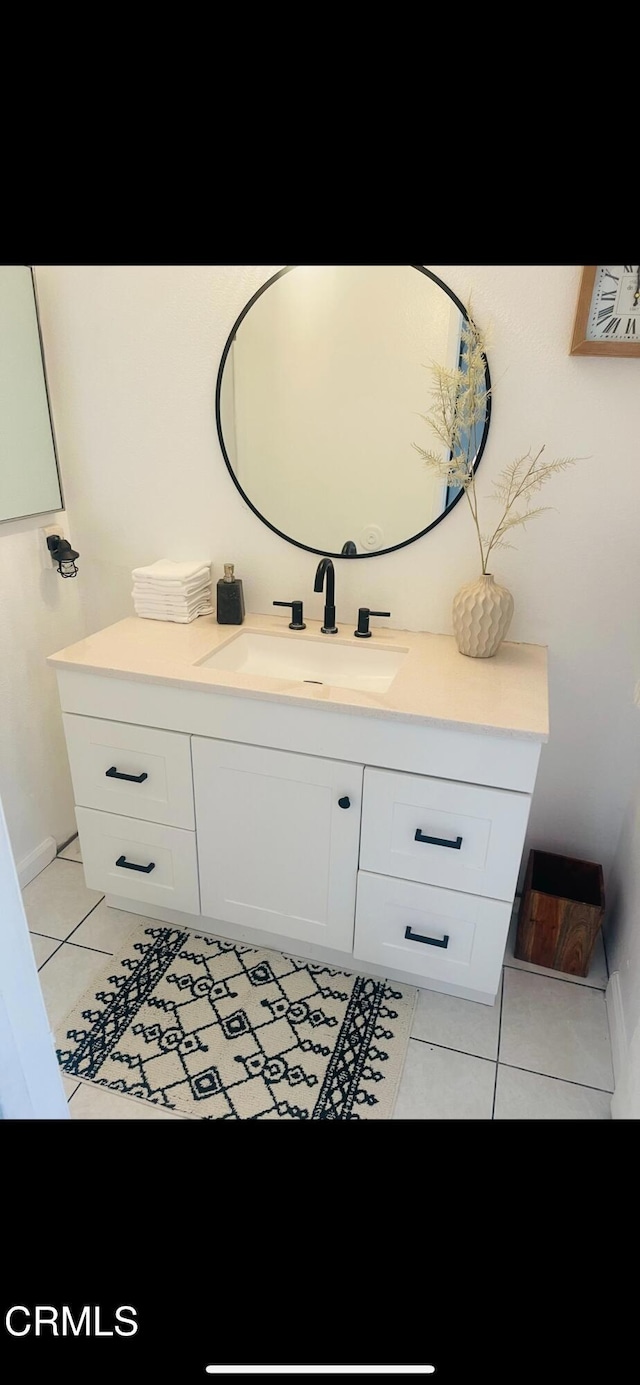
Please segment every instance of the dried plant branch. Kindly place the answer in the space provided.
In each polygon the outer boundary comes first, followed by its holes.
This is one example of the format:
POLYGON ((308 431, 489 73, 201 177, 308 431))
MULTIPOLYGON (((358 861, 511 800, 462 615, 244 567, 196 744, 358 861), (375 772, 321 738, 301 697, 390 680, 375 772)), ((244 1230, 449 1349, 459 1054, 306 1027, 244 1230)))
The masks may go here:
POLYGON ((420 416, 448 451, 448 459, 433 449, 425 449, 416 443, 412 444, 427 467, 449 485, 463 488, 477 534, 483 574, 487 573, 489 556, 497 549, 513 547, 504 535, 517 526, 526 527, 527 522, 548 510, 548 506, 532 506, 531 498, 553 475, 575 464, 576 458, 568 457, 543 462, 544 444, 535 454, 531 449, 504 467, 497 477, 490 497, 499 507, 499 520, 489 535, 481 533, 474 467, 477 451, 478 426, 485 424, 489 391, 486 384, 486 338, 470 316, 462 326, 465 368, 453 369, 436 364, 431 367, 433 403, 428 412, 420 416))

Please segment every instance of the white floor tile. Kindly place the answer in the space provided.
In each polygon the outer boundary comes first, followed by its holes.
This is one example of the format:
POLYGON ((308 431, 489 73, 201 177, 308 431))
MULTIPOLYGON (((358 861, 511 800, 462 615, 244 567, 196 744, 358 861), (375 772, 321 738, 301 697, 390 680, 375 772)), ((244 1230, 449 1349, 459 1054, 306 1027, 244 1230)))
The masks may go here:
POLYGON ((411 1037, 425 1040, 473 1055, 493 1060, 497 1058, 501 994, 500 989, 494 1007, 427 990, 419 990, 411 1037))
POLYGON ((542 967, 514 958, 514 951, 517 929, 517 911, 513 916, 510 928, 504 960, 506 966, 546 976, 550 978, 570 980, 575 984, 597 987, 605 991, 608 981, 608 974, 603 942, 601 931, 598 935, 587 978, 565 974, 546 967, 542 967))
POLYGON ((30 937, 37 967, 40 968, 59 946, 59 940, 43 937, 31 932, 30 937))
POLYGON ((150 1102, 121 1096, 106 1089, 82 1082, 71 1100, 69 1107, 72 1119, 89 1120, 174 1120, 184 1118, 176 1113, 164 1110, 150 1102))
POLYGON ((413 1039, 409 1041, 408 1051, 393 1118, 409 1120, 422 1119, 491 1119, 496 1063, 430 1045, 413 1039))
POLYGON ((520 970, 505 968, 500 1049, 499 1057, 502 1062, 542 1074, 584 1084, 613 1092, 613 1077, 610 1042, 604 992, 520 970))
POLYGON ((70 939, 74 944, 99 949, 106 952, 117 954, 133 931, 148 926, 158 926, 158 922, 144 916, 109 907, 104 899, 73 933, 70 939))
POLYGON ((62 851, 58 853, 58 859, 63 859, 81 862, 82 858, 80 848, 79 837, 76 836, 73 840, 64 847, 62 851))
POLYGON ((499 1065, 494 1120, 577 1120, 610 1119, 610 1094, 564 1081, 499 1065))
POLYGON ((61 1022, 89 988, 92 982, 104 969, 109 960, 104 954, 65 943, 45 965, 39 975, 44 999, 50 1023, 55 1032, 58 1047, 64 1047, 64 1033, 60 1031, 61 1022))
POLYGON ((30 930, 51 937, 65 939, 76 926, 103 897, 100 892, 88 889, 85 884, 83 870, 72 862, 56 859, 23 889, 23 901, 30 930))

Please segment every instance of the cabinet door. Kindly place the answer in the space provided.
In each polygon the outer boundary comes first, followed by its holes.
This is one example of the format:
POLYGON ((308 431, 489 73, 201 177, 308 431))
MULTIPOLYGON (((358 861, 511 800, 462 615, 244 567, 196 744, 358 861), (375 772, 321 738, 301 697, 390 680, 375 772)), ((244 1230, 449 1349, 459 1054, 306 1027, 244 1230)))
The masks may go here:
POLYGON ((353 941, 363 766, 193 736, 192 745, 202 914, 213 918, 351 952, 353 941))

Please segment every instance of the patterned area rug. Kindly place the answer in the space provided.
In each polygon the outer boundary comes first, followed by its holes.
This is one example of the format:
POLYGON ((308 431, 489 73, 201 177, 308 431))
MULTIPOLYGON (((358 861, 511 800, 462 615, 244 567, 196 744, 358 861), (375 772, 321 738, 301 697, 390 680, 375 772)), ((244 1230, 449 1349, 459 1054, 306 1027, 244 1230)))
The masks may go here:
POLYGON ((191 1116, 208 1119, 390 1119, 407 1049, 417 991, 413 988, 362 976, 268 951, 171 927, 138 925, 123 949, 123 961, 110 958, 103 974, 59 1028, 58 1059, 65 1073, 191 1116))

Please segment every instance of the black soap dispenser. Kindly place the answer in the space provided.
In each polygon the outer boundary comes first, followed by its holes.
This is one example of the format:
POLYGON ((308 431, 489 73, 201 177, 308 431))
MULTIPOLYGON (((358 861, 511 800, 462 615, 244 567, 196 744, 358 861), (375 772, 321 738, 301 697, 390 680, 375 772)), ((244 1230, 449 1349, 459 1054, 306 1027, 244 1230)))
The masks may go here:
POLYGON ((217 581, 217 623, 239 625, 243 623, 245 612, 242 580, 234 577, 234 564, 224 564, 224 576, 217 581))

